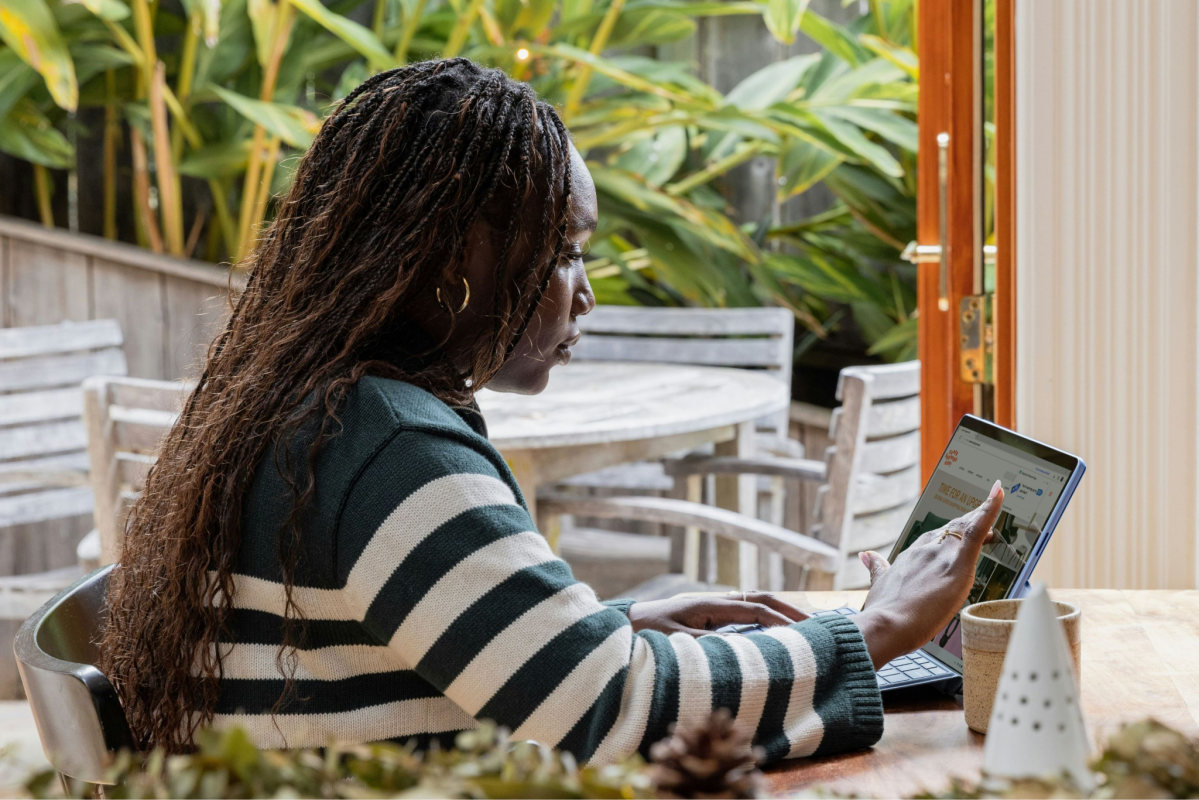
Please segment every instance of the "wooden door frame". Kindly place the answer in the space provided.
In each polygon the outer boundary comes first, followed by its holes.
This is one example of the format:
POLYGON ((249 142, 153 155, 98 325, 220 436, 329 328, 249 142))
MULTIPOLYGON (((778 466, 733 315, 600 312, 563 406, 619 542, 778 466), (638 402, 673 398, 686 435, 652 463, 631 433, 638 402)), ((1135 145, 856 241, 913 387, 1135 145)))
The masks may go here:
POLYGON ((1015 153, 1016 141, 1015 95, 1015 0, 996 0, 994 45, 995 55, 994 98, 996 164, 995 205, 995 236, 997 252, 994 315, 995 343, 994 369, 995 391, 995 421, 1001 426, 1016 429, 1016 414, 1016 180, 1015 153))
MULTIPOLYGON (((979 153, 981 81, 976 16, 981 13, 979 0, 920 0, 917 34, 921 69, 919 104, 919 160, 917 206, 917 242, 922 245, 940 245, 938 134, 949 133, 947 226, 947 308, 939 307, 940 262, 918 264, 919 354, 922 365, 922 473, 929 478, 961 415, 977 410, 975 386, 960 379, 958 319, 961 298, 982 292, 975 261, 982 248, 978 185, 982 167, 979 153)), ((1014 55, 1013 36, 1015 0, 996 0, 995 58, 996 186, 996 302, 993 316, 996 338, 994 366, 996 421, 1010 428, 1014 423, 1015 374, 1014 177, 1014 55)))

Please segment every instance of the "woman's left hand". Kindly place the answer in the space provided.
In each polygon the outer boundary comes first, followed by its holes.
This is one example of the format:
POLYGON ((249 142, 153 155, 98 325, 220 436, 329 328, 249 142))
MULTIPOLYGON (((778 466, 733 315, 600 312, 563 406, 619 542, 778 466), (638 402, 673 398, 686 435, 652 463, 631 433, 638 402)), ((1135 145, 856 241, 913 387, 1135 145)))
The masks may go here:
POLYGON ((668 634, 683 632, 695 636, 711 634, 717 628, 730 624, 756 623, 766 627, 791 624, 808 618, 807 614, 770 593, 753 591, 744 593, 738 591, 722 597, 712 596, 677 597, 665 600, 636 602, 629 608, 629 618, 635 631, 654 630, 668 634))

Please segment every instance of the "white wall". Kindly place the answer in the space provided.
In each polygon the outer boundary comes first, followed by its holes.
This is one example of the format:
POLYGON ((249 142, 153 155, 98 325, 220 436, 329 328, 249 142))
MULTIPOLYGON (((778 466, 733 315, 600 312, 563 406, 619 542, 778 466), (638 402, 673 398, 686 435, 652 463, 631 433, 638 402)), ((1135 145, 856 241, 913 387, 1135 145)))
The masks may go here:
POLYGON ((1125 588, 1195 587, 1199 434, 1196 399, 1199 376, 1197 258, 1199 110, 1196 52, 1199 48, 1199 4, 1193 0, 1022 0, 1017 7, 1017 425, 1023 432, 1078 453, 1088 462, 1089 470, 1037 573, 1053 585, 1125 588))

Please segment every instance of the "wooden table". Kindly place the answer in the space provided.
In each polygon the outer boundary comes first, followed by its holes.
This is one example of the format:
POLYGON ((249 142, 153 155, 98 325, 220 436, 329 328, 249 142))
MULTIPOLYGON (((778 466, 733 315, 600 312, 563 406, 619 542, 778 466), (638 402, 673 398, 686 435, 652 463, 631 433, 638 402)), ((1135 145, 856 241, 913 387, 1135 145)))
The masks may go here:
MULTIPOLYGON (((1052 598, 1075 604, 1082 609, 1082 659, 1081 698, 1089 732, 1096 742, 1102 742, 1122 724, 1152 717, 1189 735, 1199 737, 1199 591, 1061 590, 1050 590, 1052 598)), ((918 688, 884 694, 885 730, 881 741, 871 750, 825 758, 793 760, 767 770, 769 794, 782 796, 816 784, 824 784, 837 791, 871 797, 898 797, 945 787, 951 776, 978 779, 985 738, 967 729, 960 700, 918 688)), ((866 592, 799 592, 782 595, 804 609, 834 608, 847 605, 859 608, 866 592)))
MULTIPOLYGON (((658 458, 715 441, 721 454, 752 456, 755 420, 788 407, 790 388, 767 374, 745 370, 699 366, 621 362, 583 362, 553 369, 546 391, 532 396, 480 391, 477 398, 488 425, 490 439, 507 460, 534 514, 536 486, 618 464, 658 458)), ((752 476, 729 478, 736 486, 737 501, 723 505, 745 513, 755 513, 752 476)), ((542 530, 554 541, 548 524, 542 530)))

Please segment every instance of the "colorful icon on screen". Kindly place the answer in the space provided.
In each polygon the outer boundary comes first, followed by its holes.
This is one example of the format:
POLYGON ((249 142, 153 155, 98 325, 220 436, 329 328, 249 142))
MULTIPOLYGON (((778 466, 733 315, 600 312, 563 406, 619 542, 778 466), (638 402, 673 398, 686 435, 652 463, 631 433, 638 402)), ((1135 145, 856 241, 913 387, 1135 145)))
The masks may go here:
POLYGON ((1036 492, 1037 496, 1042 496, 1043 492, 1043 489, 1038 488, 1036 492))
POLYGON ((1015 493, 1018 492, 1021 487, 1022 484, 1018 483, 1017 483, 1013 485, 1011 489, 1011 493, 1015 493))

